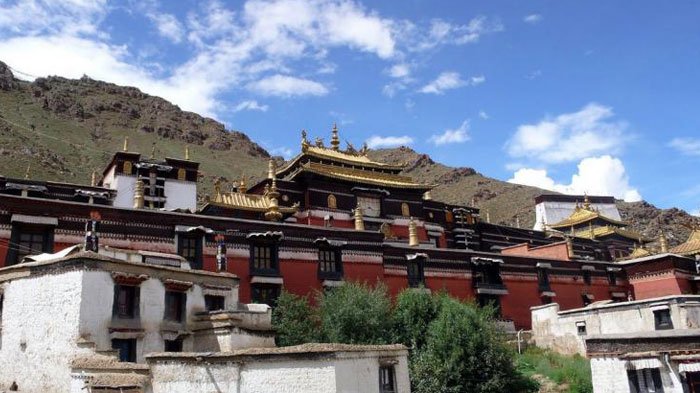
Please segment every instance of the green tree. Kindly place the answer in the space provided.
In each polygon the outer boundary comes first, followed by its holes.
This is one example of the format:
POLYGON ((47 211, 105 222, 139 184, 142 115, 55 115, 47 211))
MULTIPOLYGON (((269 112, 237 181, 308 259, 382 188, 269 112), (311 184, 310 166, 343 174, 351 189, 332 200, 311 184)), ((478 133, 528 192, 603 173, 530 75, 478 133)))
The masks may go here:
POLYGON ((417 393, 451 393, 472 392, 479 393, 528 392, 536 390, 536 384, 523 376, 517 371, 513 362, 514 354, 507 346, 502 332, 495 324, 493 318, 493 310, 488 308, 483 309, 471 304, 465 304, 443 296, 438 317, 430 324, 427 341, 423 349, 417 352, 411 363, 412 379, 417 393))
POLYGON ((392 333, 393 342, 397 343, 401 343, 414 350, 418 350, 422 349, 427 339, 429 326, 432 321, 437 317, 440 307, 441 298, 425 292, 408 289, 403 291, 398 296, 392 314, 392 322, 393 326, 392 333))
POLYGON ((318 319, 315 311, 310 305, 307 297, 303 297, 283 291, 278 299, 277 304, 272 313, 272 322, 276 332, 276 342, 278 346, 287 346, 320 341, 318 325, 318 319))
POLYGON ((354 344, 384 344, 391 342, 391 302, 387 292, 386 286, 381 283, 374 287, 364 283, 356 283, 348 282, 343 285, 318 295, 319 313, 324 340, 328 342, 354 344))

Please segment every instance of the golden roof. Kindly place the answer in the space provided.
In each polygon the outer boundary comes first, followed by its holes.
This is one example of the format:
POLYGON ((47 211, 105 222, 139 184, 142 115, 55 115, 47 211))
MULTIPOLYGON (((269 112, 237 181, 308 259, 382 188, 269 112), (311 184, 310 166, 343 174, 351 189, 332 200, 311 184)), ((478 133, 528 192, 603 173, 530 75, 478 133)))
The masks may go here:
POLYGON ((626 259, 633 259, 645 257, 652 255, 650 251, 643 247, 638 247, 636 245, 632 252, 626 259))
MULTIPOLYGON (((232 192, 228 193, 217 193, 213 199, 208 203, 215 205, 243 210, 262 212, 266 212, 275 205, 277 204, 276 200, 265 195, 250 194, 237 192, 232 192)), ((294 213, 299 209, 296 205, 291 207, 279 206, 278 209, 281 213, 294 213)))
POLYGON ((567 228, 578 225, 598 219, 600 219, 614 225, 621 226, 625 226, 624 222, 615 220, 607 217, 589 207, 584 206, 584 207, 577 206, 573 213, 567 218, 553 225, 549 225, 550 228, 555 229, 567 228))
POLYGON ((350 182, 371 184, 381 186, 401 188, 427 189, 435 187, 432 185, 421 184, 413 182, 410 177, 380 172, 374 172, 370 171, 311 162, 308 162, 301 165, 299 172, 309 172, 341 180, 352 181, 350 182))
POLYGON ((616 234, 623 237, 638 241, 645 241, 648 239, 643 239, 641 234, 633 231, 608 225, 603 226, 592 228, 592 235, 591 233, 591 229, 582 229, 578 231, 573 235, 576 237, 590 239, 600 238, 616 234))
POLYGON ((700 228, 692 231, 687 241, 677 246, 672 248, 669 252, 682 255, 689 255, 700 254, 700 228))

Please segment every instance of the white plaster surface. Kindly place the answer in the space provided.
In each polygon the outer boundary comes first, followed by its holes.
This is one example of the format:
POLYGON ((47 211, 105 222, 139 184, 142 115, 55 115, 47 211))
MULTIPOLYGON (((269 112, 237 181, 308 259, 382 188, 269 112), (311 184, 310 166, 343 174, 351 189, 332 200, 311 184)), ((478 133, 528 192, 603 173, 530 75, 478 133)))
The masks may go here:
POLYGON ((113 177, 110 183, 111 188, 117 190, 117 193, 113 202, 113 206, 124 208, 133 208, 133 201, 136 182, 136 176, 117 175, 113 177))
POLYGON ((191 211, 196 211, 196 205, 197 187, 195 182, 183 181, 168 179, 164 183, 164 194, 166 198, 165 207, 166 210, 175 209, 188 209, 191 211))

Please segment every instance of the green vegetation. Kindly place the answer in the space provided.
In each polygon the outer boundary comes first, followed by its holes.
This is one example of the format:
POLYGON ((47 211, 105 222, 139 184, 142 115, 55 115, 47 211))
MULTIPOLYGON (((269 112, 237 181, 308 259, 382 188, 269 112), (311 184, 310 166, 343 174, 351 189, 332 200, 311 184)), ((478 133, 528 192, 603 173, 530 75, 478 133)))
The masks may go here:
POLYGON ((568 392, 573 393, 593 393, 590 363, 587 359, 578 355, 572 356, 565 356, 546 350, 535 347, 530 347, 523 354, 518 357, 518 368, 524 375, 531 376, 537 374, 542 375, 560 385, 568 385, 568 392))
POLYGON ((413 389, 416 393, 442 393, 475 392, 485 393, 516 392, 535 392, 538 384, 522 374, 516 369, 514 352, 506 343, 505 337, 495 324, 493 309, 478 307, 472 303, 464 303, 443 294, 435 295, 413 290, 406 290, 400 294, 393 309, 385 285, 372 286, 365 284, 347 283, 341 287, 325 292, 318 292, 315 297, 315 307, 310 306, 309 298, 283 293, 273 313, 273 322, 278 334, 278 345, 290 345, 313 341, 359 344, 379 344, 398 342, 410 348, 409 364, 413 389))

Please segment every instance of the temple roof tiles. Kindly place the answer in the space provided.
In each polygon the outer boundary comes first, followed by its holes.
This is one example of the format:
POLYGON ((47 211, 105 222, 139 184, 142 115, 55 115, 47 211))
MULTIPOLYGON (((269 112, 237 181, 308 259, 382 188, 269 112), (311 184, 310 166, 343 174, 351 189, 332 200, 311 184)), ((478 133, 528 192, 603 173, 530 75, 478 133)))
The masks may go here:
POLYGON ((410 177, 380 172, 375 172, 339 166, 308 162, 301 165, 298 171, 291 175, 292 179, 297 173, 308 172, 337 179, 361 183, 400 188, 406 188, 426 190, 434 187, 434 185, 421 184, 413 182, 410 177))
POLYGON ((625 223, 605 216, 589 207, 583 206, 585 207, 577 207, 573 213, 567 218, 548 227, 555 229, 560 229, 572 227, 594 221, 594 220, 599 219, 615 226, 625 226, 625 223))
POLYGON ((600 238, 616 234, 623 237, 634 240, 644 242, 649 240, 641 237, 643 236, 636 232, 629 230, 617 227, 607 225, 598 227, 579 230, 573 235, 580 238, 593 239, 600 238))
POLYGON ((687 241, 677 246, 672 248, 669 252, 682 255, 687 255, 700 254, 700 228, 695 228, 691 233, 687 241))
MULTIPOLYGON (((236 192, 232 192, 228 193, 217 193, 208 204, 211 204, 226 207, 258 212, 265 212, 272 208, 276 201, 266 195, 251 194, 236 192)), ((294 213, 298 210, 296 206, 289 207, 283 206, 279 206, 279 210, 281 213, 290 214, 294 213)))

